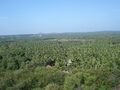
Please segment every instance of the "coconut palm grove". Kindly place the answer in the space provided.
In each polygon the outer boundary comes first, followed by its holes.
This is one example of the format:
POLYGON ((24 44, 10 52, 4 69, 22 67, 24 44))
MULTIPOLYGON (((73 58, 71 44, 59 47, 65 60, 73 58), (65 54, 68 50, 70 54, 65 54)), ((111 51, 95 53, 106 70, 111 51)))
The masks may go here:
POLYGON ((120 90, 120 32, 118 31, 105 31, 101 32, 97 32, 79 33, 55 33, 43 34, 45 33, 35 34, 13 35, 1 35, 0 38, 0 90, 120 90))

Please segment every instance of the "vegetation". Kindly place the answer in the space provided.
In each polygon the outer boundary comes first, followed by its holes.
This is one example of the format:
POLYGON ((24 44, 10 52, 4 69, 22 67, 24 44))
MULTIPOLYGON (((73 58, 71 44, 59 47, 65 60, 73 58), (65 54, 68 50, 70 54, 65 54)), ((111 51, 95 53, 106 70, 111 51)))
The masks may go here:
POLYGON ((25 35, 4 36, 0 36, 0 90, 119 90, 120 82, 120 32, 97 32, 95 33, 73 33, 51 34, 47 34, 25 35))

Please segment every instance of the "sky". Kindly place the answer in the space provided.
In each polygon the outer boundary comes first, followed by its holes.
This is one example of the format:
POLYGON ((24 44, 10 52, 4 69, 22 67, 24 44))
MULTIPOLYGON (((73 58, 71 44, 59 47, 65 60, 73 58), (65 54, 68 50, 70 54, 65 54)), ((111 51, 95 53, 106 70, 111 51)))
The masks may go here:
POLYGON ((54 33, 73 32, 85 32, 104 31, 108 31, 112 30, 113 31, 120 31, 120 0, 0 0, 0 35, 23 34, 27 34, 46 33, 54 33))

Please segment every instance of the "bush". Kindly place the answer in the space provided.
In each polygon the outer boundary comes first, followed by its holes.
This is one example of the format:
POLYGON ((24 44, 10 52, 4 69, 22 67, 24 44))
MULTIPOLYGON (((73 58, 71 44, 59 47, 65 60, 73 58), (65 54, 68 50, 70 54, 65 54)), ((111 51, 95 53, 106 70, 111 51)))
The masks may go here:
POLYGON ((64 80, 65 78, 65 74, 61 71, 55 68, 51 68, 41 67, 43 68, 39 67, 35 69, 35 74, 36 78, 38 81, 38 87, 44 87, 50 83, 55 83, 59 85, 63 85, 64 80))
POLYGON ((58 85, 54 83, 50 84, 48 84, 45 88, 45 90, 61 90, 59 85, 58 85))
POLYGON ((110 80, 109 79, 112 74, 107 71, 108 70, 104 71, 98 70, 99 71, 92 70, 88 71, 88 70, 84 71, 79 71, 70 75, 66 77, 64 85, 64 90, 75 90, 73 89, 77 90, 75 89, 80 90, 100 90, 98 89, 103 90, 110 90, 112 88, 111 83, 114 81, 110 80))

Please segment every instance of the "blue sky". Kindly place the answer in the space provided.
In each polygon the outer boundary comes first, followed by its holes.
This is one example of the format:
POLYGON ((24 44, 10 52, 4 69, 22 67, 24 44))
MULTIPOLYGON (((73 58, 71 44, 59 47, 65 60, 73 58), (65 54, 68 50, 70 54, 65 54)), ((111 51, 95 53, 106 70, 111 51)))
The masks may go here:
POLYGON ((100 31, 104 31, 106 30, 111 31, 109 30, 115 31, 119 31, 120 29, 120 0, 0 0, 0 33, 1 35, 6 34, 15 34, 40 33, 50 33, 55 32, 59 33, 64 32, 83 32, 100 31))

